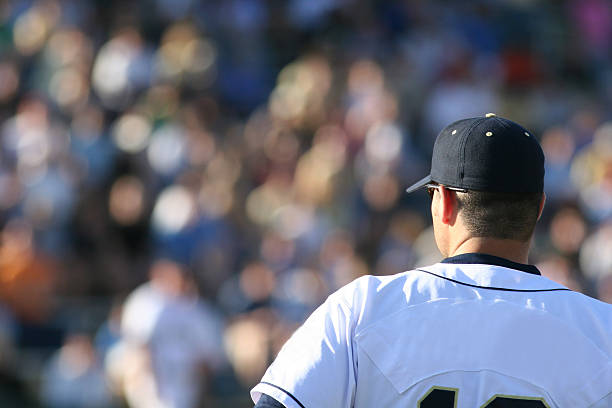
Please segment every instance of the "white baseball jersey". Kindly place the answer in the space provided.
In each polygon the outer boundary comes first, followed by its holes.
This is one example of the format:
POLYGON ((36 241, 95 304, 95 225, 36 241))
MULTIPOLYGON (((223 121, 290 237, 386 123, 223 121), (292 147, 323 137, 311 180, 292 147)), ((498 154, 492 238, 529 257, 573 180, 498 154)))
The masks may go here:
POLYGON ((475 408, 612 407, 612 306, 575 292, 539 275, 537 268, 482 254, 463 254, 434 265, 391 276, 366 276, 358 279, 331 295, 288 340, 251 395, 255 403, 264 392, 289 408, 475 408))

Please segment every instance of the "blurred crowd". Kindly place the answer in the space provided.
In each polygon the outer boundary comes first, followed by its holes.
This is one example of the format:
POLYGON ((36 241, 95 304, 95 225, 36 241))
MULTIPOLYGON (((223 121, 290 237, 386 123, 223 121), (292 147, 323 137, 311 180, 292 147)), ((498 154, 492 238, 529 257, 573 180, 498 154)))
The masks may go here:
POLYGON ((612 302, 612 3, 606 0, 472 0, 468 1, 244 0, 8 0, 0 2, 0 407, 249 407, 248 393, 287 337, 332 291, 364 274, 392 274, 440 260, 432 235, 427 194, 404 195, 403 189, 427 173, 434 138, 440 129, 456 119, 493 112, 521 123, 538 137, 546 154, 546 209, 536 232, 531 261, 548 277, 603 301, 612 302))

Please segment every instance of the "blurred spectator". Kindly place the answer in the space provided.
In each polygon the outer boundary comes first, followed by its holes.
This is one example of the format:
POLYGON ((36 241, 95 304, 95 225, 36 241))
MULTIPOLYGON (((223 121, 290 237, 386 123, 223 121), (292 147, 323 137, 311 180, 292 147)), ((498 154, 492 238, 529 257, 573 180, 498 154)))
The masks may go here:
POLYGON ((609 220, 603 224, 586 239, 580 251, 580 264, 585 275, 596 282, 612 274, 612 252, 608 250, 612 244, 612 220, 609 220))
MULTIPOLYGON (((152 381, 149 398, 144 403, 141 396, 134 396, 130 378, 124 378, 126 397, 131 406, 156 406, 172 408, 184 408, 197 407, 201 397, 205 396, 210 373, 224 364, 225 360, 221 339, 222 325, 220 318, 198 295, 193 280, 189 278, 181 265, 166 259, 162 259, 155 262, 151 268, 150 281, 137 288, 126 300, 121 319, 121 333, 127 352, 134 352, 140 355, 142 369, 146 370, 152 381)), ((111 361, 112 366, 128 364, 132 360, 128 356, 126 361, 111 361)), ((114 373, 122 368, 111 368, 114 373)), ((146 389, 137 391, 145 394, 146 389)), ((125 367, 126 372, 132 369, 125 367)))
POLYGON ((44 404, 51 408, 99 408, 116 406, 113 402, 112 395, 107 385, 103 367, 90 339, 86 334, 74 334, 67 337, 62 348, 55 353, 47 364, 42 374, 41 397, 44 404))
POLYGON ((576 186, 570 182, 570 171, 571 161, 575 153, 576 143, 574 137, 566 128, 554 127, 549 129, 542 135, 541 144, 546 158, 545 169, 545 181, 547 196, 547 200, 559 200, 574 199, 576 195, 576 186))
POLYGON ((46 320, 52 313, 54 299, 55 267, 53 260, 46 257, 37 250, 34 244, 34 232, 31 225, 24 220, 14 219, 5 225, 0 237, 0 278, 3 282, 0 286, 0 297, 21 320, 33 324, 45 324, 46 320))
POLYGON ((111 306, 111 309, 107 318, 100 326, 96 332, 94 339, 95 348, 99 355, 106 356, 107 352, 118 342, 121 340, 121 328, 122 304, 117 301, 111 306))

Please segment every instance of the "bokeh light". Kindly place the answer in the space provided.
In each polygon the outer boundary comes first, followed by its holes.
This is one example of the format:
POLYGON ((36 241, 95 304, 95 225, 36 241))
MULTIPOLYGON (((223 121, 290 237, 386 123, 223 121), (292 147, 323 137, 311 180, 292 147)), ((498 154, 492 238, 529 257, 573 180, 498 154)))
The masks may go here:
POLYGON ((185 23, 179 23, 168 28, 164 34, 156 58, 156 66, 157 74, 161 80, 184 81, 186 85, 199 89, 206 88, 214 79, 214 66, 217 56, 216 48, 211 41, 200 36, 193 26, 185 23))
POLYGON ((81 72, 75 69, 66 68, 58 71, 54 74, 49 83, 49 93, 59 106, 69 109, 83 104, 87 101, 89 87, 88 80, 81 72))
POLYGON ((265 263, 251 263, 244 268, 240 275, 240 287, 243 293, 253 302, 263 301, 269 298, 272 294, 276 285, 276 279, 273 272, 265 263))
POLYGON ((153 226, 164 234, 169 234, 176 233, 186 227, 195 214, 195 200, 192 193, 185 188, 180 186, 173 186, 164 190, 159 196, 153 210, 152 218, 153 226))
POLYGON ((15 94, 18 88, 19 84, 19 73, 16 67, 13 63, 9 62, 0 62, 0 102, 5 103, 11 99, 15 94))
POLYGON ((143 214, 145 200, 143 183, 137 178, 132 176, 124 176, 116 181, 111 188, 109 200, 109 212, 116 222, 123 225, 131 225, 137 223, 141 218, 143 214))
POLYGON ((399 158, 402 146, 402 137, 401 130, 395 125, 391 123, 377 123, 370 128, 366 135, 365 146, 366 156, 371 163, 375 165, 386 164, 393 162, 399 158))
POLYGON ((246 205, 247 214, 252 221, 261 224, 268 224, 272 221, 276 211, 288 203, 289 199, 287 192, 289 188, 288 180, 280 175, 272 177, 265 183, 250 192, 247 198, 246 205))
POLYGON ((152 168, 156 171, 163 174, 169 174, 179 169, 184 157, 186 148, 185 141, 185 136, 181 127, 173 124, 166 124, 154 130, 151 136, 151 141, 147 149, 147 157, 152 168))
POLYGON ((285 298, 294 302, 298 302, 307 305, 316 304, 320 301, 327 289, 323 283, 317 271, 305 268, 290 270, 283 278, 281 285, 282 294, 285 298))
POLYGON ((19 16, 15 22, 13 30, 13 36, 15 40, 15 48, 24 55, 28 56, 33 54, 40 50, 44 45, 50 31, 59 17, 60 11, 59 5, 53 1, 40 1, 19 16))
POLYGON ((117 120, 113 126, 112 135, 115 144, 122 150, 129 153, 137 153, 145 149, 148 145, 151 134, 152 127, 150 121, 143 115, 136 113, 126 113, 117 120))
POLYGON ((278 77, 278 84, 269 97, 269 108, 271 115, 275 118, 293 125, 299 125, 313 121, 320 117, 331 82, 331 73, 328 63, 324 58, 317 56, 310 56, 290 64, 282 70, 278 77))
POLYGON ((202 184, 198 198, 201 211, 209 217, 212 218, 219 218, 227 215, 231 210, 234 204, 234 193, 230 184, 213 179, 214 181, 206 182, 202 184))
POLYGON ((120 108, 125 106, 128 102, 136 85, 137 78, 134 78, 135 68, 141 53, 141 41, 138 33, 131 30, 127 30, 108 41, 99 51, 95 60, 92 73, 92 84, 97 94, 105 105, 111 108, 120 108))
POLYGON ((233 366, 240 381, 245 384, 250 384, 257 380, 264 372, 267 364, 266 353, 268 346, 268 336, 266 328, 256 320, 245 318, 234 322, 225 330, 225 343, 229 358, 233 366))

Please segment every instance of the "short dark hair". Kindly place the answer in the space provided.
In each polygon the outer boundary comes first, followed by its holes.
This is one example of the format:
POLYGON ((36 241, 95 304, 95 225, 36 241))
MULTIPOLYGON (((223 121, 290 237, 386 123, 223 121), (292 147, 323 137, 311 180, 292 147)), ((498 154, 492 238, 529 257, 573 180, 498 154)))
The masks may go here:
POLYGON ((477 237, 486 237, 524 241, 528 241, 533 233, 538 216, 539 208, 542 198, 542 193, 500 193, 476 191, 471 190, 466 193, 457 193, 459 210, 469 232, 477 237))

